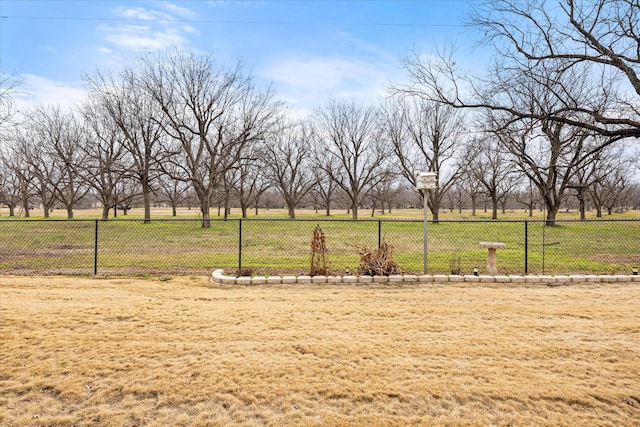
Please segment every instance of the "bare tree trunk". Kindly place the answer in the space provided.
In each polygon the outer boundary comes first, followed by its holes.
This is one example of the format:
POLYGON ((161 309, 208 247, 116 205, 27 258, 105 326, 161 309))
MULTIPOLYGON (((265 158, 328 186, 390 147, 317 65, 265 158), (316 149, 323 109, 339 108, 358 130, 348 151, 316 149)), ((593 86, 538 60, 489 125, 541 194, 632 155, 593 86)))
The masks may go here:
POLYGON ((472 214, 472 216, 476 216, 477 204, 477 198, 476 194, 472 192, 471 195, 472 214))
MULTIPOLYGON (((147 177, 146 177, 142 181, 143 200, 144 206, 144 223, 151 223, 150 214, 150 195, 151 191, 147 177)), ((125 207, 125 216, 126 214, 126 205, 125 207)))
POLYGON ((440 198, 439 191, 439 187, 431 190, 422 190, 428 192, 428 206, 432 213, 433 222, 439 222, 439 216, 440 206, 439 202, 440 198))
POLYGON ((102 210, 102 220, 108 220, 109 210, 110 209, 109 206, 105 205, 103 205, 102 210))
POLYGON ((496 198, 493 194, 491 198, 492 210, 492 218, 493 220, 497 220, 498 218, 497 212, 499 207, 497 198, 496 198))
POLYGON ((584 221, 586 218, 586 205, 584 196, 582 192, 583 191, 579 191, 577 195, 577 200, 578 198, 579 204, 580 220, 584 221))
MULTIPOLYGON (((200 226, 203 228, 210 228, 211 224, 210 215, 210 203, 208 199, 209 198, 203 197, 201 200, 202 225, 200 226)), ((226 218, 226 209, 225 211, 225 220, 226 218)))
POLYGON ((30 206, 29 201, 27 197, 25 197, 22 202, 23 209, 25 218, 26 218, 30 217, 29 206, 30 206))
POLYGON ((228 219, 228 216, 230 212, 229 203, 229 197, 228 193, 225 195, 223 209, 224 209, 224 213, 223 217, 225 220, 228 219))
POLYGON ((555 226, 556 224, 556 220, 558 209, 559 211, 559 206, 555 206, 551 207, 548 206, 547 214, 546 217, 546 221, 545 225, 548 226, 555 226))

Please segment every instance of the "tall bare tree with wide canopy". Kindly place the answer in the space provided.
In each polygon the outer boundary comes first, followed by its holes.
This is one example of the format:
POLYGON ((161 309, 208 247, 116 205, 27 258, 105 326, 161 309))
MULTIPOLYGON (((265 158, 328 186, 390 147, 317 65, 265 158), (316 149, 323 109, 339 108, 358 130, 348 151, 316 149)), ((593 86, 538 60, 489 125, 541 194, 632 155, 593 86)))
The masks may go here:
POLYGON ((484 35, 483 43, 493 45, 497 53, 496 61, 485 76, 472 75, 459 68, 454 54, 450 51, 441 52, 437 58, 421 56, 418 52, 404 59, 404 65, 410 75, 411 83, 394 87, 397 91, 410 93, 458 108, 490 109, 511 114, 514 119, 549 120, 584 129, 609 138, 613 141, 625 138, 640 138, 640 14, 640 6, 637 0, 529 0, 488 0, 479 5, 471 21, 484 35), (507 76, 515 71, 527 72, 531 78, 544 84, 550 70, 560 75, 564 73, 582 74, 589 71, 584 77, 594 83, 593 88, 598 93, 593 102, 587 97, 581 99, 579 103, 565 90, 550 92, 557 98, 553 109, 541 112, 522 108, 509 102, 509 97, 486 96, 494 90, 505 91, 501 87, 507 76))
POLYGON ((486 39, 494 43, 503 57, 511 60, 516 66, 531 68, 542 65, 547 69, 561 71, 581 67, 586 63, 591 65, 592 72, 589 78, 598 80, 600 89, 608 98, 607 109, 599 103, 584 102, 579 105, 558 105, 557 109, 549 112, 552 119, 587 129, 596 134, 617 138, 635 137, 640 139, 640 30, 640 3, 636 0, 534 0, 525 2, 516 0, 490 0, 483 3, 473 16, 473 23, 485 32, 486 39), (566 110, 571 110, 571 114, 565 114, 566 110))
POLYGON ((156 120, 168 137, 177 142, 179 153, 177 166, 183 169, 183 174, 193 187, 200 206, 202 217, 202 227, 210 227, 210 207, 214 195, 225 173, 243 158, 246 145, 262 141, 279 117, 280 104, 274 101, 272 90, 259 91, 255 88, 251 76, 244 73, 240 64, 232 69, 216 64, 211 54, 197 54, 174 50, 141 59, 142 69, 139 80, 147 96, 152 99, 158 112, 156 120))
POLYGON ((310 125, 302 121, 289 122, 284 121, 270 139, 264 143, 264 160, 268 170, 269 178, 283 198, 287 207, 289 218, 295 218, 295 210, 303 199, 317 184, 317 180, 312 163, 313 152, 308 146, 313 140, 313 132, 310 125))
MULTIPOLYGON (((462 147, 464 139, 463 117, 460 112, 449 106, 414 96, 397 96, 384 105, 381 117, 381 124, 385 137, 389 141, 399 165, 400 172, 414 189, 416 184, 416 173, 426 171, 436 172, 438 186, 428 192, 428 205, 436 222, 439 218, 440 206, 444 196, 456 182, 461 175, 462 169, 453 159, 458 148, 462 147)), ((427 192, 420 189, 421 196, 425 197, 427 192)))
MULTIPOLYGON (((569 101, 558 101, 557 92, 565 92, 576 106, 585 98, 591 97, 593 102, 607 102, 593 93, 591 83, 577 68, 567 72, 548 70, 544 82, 526 72, 515 72, 509 76, 513 79, 501 87, 502 92, 493 96, 508 97, 511 104, 520 111, 530 111, 532 115, 541 117, 522 118, 503 110, 485 109, 485 130, 496 137, 502 149, 510 154, 516 168, 528 178, 538 191, 547 208, 546 225, 555 225, 556 215, 565 196, 575 180, 577 172, 593 162, 601 151, 610 146, 616 138, 594 134, 592 130, 550 118, 550 111, 556 111, 557 103, 569 101)), ((569 116, 575 113, 568 109, 564 114, 569 116)))
POLYGON ((129 176, 126 165, 129 161, 125 160, 127 153, 124 146, 125 135, 112 116, 107 112, 99 95, 96 99, 91 95, 82 110, 86 125, 89 142, 82 147, 86 156, 86 162, 83 167, 88 185, 92 187, 95 195, 102 205, 102 219, 107 220, 111 207, 114 211, 114 215, 117 215, 117 192, 119 184, 129 176))
POLYGON ((78 119, 70 112, 65 112, 58 106, 40 106, 35 107, 28 115, 29 119, 16 135, 14 148, 24 166, 35 179, 31 183, 34 190, 40 197, 44 211, 45 218, 49 217, 49 212, 57 201, 65 207, 68 219, 72 219, 74 206, 90 191, 82 171, 86 159, 82 147, 86 141, 84 129, 78 119))
POLYGON ((159 114, 153 101, 144 90, 142 71, 139 67, 127 67, 117 76, 97 71, 91 75, 86 75, 85 80, 89 88, 93 102, 99 103, 101 110, 107 113, 122 132, 124 147, 130 155, 128 159, 131 163, 128 167, 132 174, 139 182, 143 196, 144 214, 144 222, 148 223, 151 219, 151 198, 153 190, 153 181, 158 178, 159 170, 158 165, 167 155, 163 142, 164 133, 158 119, 159 114))
POLYGON ((349 200, 353 220, 358 218, 358 206, 371 188, 383 177, 383 171, 381 167, 390 152, 383 142, 378 124, 378 110, 372 106, 366 107, 358 105, 355 101, 334 100, 314 112, 313 118, 317 131, 318 150, 326 150, 327 155, 333 159, 326 163, 317 165, 345 192, 349 200), (335 163, 340 166, 336 168, 326 167, 335 163))

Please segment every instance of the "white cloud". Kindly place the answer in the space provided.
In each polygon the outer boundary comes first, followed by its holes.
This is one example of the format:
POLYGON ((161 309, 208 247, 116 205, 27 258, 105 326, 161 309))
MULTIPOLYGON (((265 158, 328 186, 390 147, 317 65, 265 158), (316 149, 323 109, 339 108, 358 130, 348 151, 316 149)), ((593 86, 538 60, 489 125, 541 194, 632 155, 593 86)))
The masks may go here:
POLYGON ((198 14, 191 10, 177 5, 173 3, 167 2, 157 2, 158 6, 163 8, 168 11, 174 14, 184 18, 196 18, 198 14))
POLYGON ((129 8, 119 7, 114 10, 114 14, 120 17, 135 20, 141 20, 154 21, 161 20, 172 21, 173 17, 170 15, 159 11, 146 9, 141 7, 135 7, 129 8))
POLYGON ((359 102, 368 103, 377 102, 378 98, 384 93, 384 88, 393 70, 391 64, 354 57, 340 56, 305 56, 284 58, 280 59, 258 72, 260 77, 273 81, 279 96, 294 108, 308 111, 323 104, 332 97, 354 99, 359 102))
POLYGON ((123 25, 116 27, 101 26, 99 29, 105 33, 104 38, 116 46, 121 48, 125 48, 137 51, 152 51, 185 44, 186 40, 182 35, 182 31, 172 28, 168 28, 157 31, 152 30, 151 26, 129 25, 123 25))
POLYGON ((22 77, 24 84, 23 89, 24 95, 20 96, 16 103, 19 111, 26 111, 35 105, 42 104, 60 105, 64 109, 71 108, 76 106, 85 99, 87 92, 81 88, 73 86, 69 83, 50 80, 40 76, 32 74, 24 74, 22 77))
POLYGON ((198 33, 198 30, 192 26, 190 25, 184 24, 179 27, 179 28, 186 33, 189 33, 194 34, 198 33))
POLYGON ((199 32, 192 26, 179 21, 179 19, 197 17, 196 13, 186 8, 167 2, 156 2, 152 4, 158 7, 153 9, 141 7, 118 7, 112 10, 113 14, 121 18, 125 18, 129 22, 117 25, 100 25, 97 30, 103 33, 103 38, 115 47, 138 51, 152 51, 188 44, 187 34, 195 34, 199 32), (167 11, 158 10, 159 7, 167 11))
POLYGON ((111 54, 113 51, 110 49, 106 47, 102 46, 102 47, 97 48, 98 52, 106 54, 111 54))

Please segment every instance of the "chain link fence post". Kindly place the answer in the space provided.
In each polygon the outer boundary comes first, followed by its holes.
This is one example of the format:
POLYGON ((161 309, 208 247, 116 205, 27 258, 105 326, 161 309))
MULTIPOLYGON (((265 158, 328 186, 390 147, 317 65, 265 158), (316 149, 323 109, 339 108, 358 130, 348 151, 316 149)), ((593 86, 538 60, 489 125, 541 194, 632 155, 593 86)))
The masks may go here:
POLYGON ((238 270, 237 274, 242 276, 242 219, 239 219, 238 234, 238 270))
POLYGON ((93 274, 97 276, 98 266, 98 227, 99 227, 98 223, 98 219, 96 219, 95 222, 94 243, 94 265, 93 274))
POLYGON ((528 273, 528 222, 526 219, 524 222, 524 274, 527 275, 528 273))

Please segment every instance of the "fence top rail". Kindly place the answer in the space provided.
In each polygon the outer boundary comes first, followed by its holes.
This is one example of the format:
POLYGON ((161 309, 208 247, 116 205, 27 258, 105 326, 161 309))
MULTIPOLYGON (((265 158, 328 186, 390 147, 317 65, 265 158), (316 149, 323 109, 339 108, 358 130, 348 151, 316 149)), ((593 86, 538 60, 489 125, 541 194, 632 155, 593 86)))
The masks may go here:
MULTIPOLYGON (((228 218, 211 218, 209 222, 329 222, 390 223, 423 223, 424 219, 369 219, 326 218, 228 218)), ((38 218, 11 218, 13 219, 0 218, 0 223, 53 222, 77 222, 75 223, 88 222, 92 223, 99 222, 107 223, 130 222, 145 222, 144 218, 117 218, 105 219, 97 218, 91 219, 83 218, 79 219, 53 218, 46 219, 38 218)), ((448 219, 444 220, 427 220, 431 223, 514 223, 545 224, 550 221, 543 219, 498 219, 494 220, 490 219, 448 219)), ((640 218, 630 218, 608 219, 602 218, 600 219, 557 219, 553 221, 555 224, 572 223, 592 223, 615 222, 640 222, 640 218)), ((203 218, 151 218, 146 222, 202 222, 203 218)))

